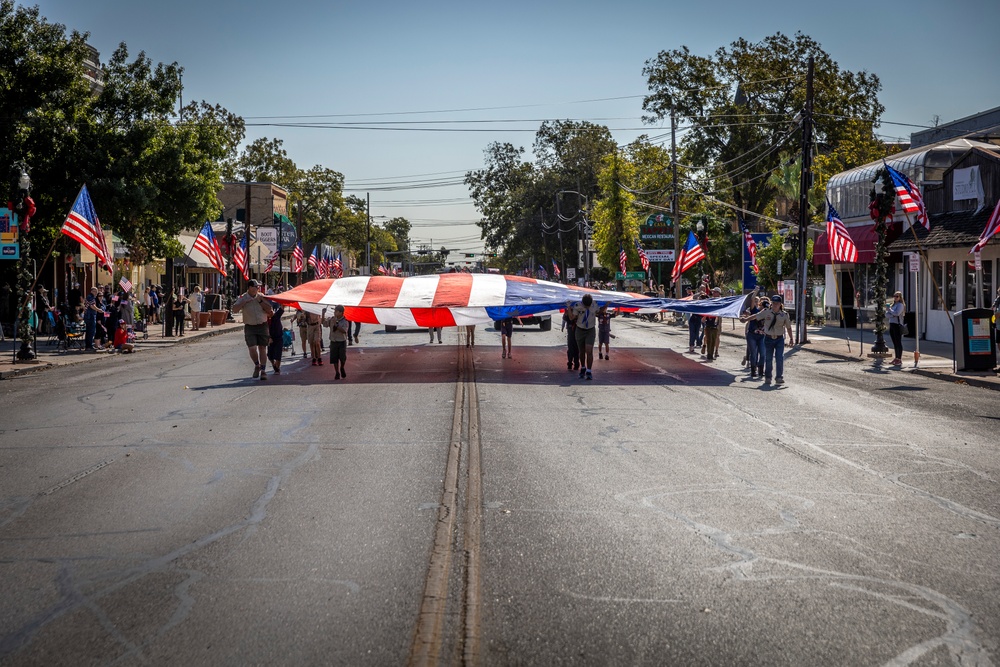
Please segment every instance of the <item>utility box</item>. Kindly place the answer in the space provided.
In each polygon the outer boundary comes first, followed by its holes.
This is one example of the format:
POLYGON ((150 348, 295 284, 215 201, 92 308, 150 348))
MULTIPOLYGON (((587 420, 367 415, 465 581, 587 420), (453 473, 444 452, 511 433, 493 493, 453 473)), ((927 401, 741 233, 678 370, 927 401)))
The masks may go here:
POLYGON ((954 334, 954 371, 988 371, 993 369, 997 363, 995 324, 992 319, 993 311, 985 308, 972 308, 955 313, 953 318, 954 334))

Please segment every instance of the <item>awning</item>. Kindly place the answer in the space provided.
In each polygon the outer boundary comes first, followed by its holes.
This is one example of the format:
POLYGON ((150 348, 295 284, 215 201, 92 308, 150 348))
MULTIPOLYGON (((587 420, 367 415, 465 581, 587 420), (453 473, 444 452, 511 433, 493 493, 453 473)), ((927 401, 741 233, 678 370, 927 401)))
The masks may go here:
MULTIPOLYGON (((848 232, 858 249, 858 264, 874 264, 876 260, 876 248, 878 240, 878 236, 873 224, 849 227, 848 232)), ((813 250, 813 265, 826 265, 831 264, 831 259, 827 232, 822 232, 816 241, 813 250)), ((889 226, 886 236, 886 242, 887 250, 890 243, 900 236, 900 224, 889 226)))

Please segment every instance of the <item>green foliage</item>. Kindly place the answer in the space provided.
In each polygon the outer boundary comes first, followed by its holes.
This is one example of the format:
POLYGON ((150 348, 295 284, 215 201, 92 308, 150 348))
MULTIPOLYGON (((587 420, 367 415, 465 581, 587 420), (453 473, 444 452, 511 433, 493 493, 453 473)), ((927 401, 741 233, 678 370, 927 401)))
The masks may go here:
POLYGON ((606 267, 618 267, 620 249, 624 249, 629 256, 628 265, 634 267, 639 266, 637 252, 634 246, 634 240, 638 238, 638 218, 635 213, 634 196, 619 185, 624 182, 633 182, 636 168, 628 162, 620 158, 616 152, 604 158, 603 167, 598 177, 598 183, 604 195, 596 204, 593 211, 594 229, 593 237, 595 242, 599 263, 606 267))
MULTIPOLYGON (((757 259, 759 270, 757 281, 761 288, 767 291, 776 291, 778 279, 786 278, 794 279, 796 274, 795 270, 798 259, 798 245, 792 241, 788 250, 781 248, 788 238, 787 229, 777 223, 772 223, 767 230, 771 233, 771 241, 767 243, 758 243, 757 259), (777 265, 780 259, 782 264, 782 272, 778 274, 777 265)), ((807 250, 806 254, 807 262, 811 262, 813 251, 813 240, 809 239, 807 243, 807 250)))
POLYGON ((876 125, 883 109, 876 96, 881 87, 878 77, 866 72, 855 73, 841 69, 815 40, 799 32, 792 38, 779 32, 756 43, 740 38, 708 57, 693 55, 687 47, 662 52, 646 62, 644 69, 650 92, 642 104, 650 122, 668 118, 673 111, 680 120, 692 126, 681 140, 683 163, 705 167, 697 174, 699 187, 729 198, 731 189, 740 189, 747 209, 762 213, 777 194, 775 186, 762 176, 779 166, 778 146, 795 144, 793 118, 805 106, 805 75, 809 56, 815 57, 815 137, 817 145, 836 152, 844 143, 857 139, 857 126, 842 116, 871 119, 876 125))
POLYGON ((294 161, 289 158, 283 146, 283 140, 263 137, 250 143, 240 154, 227 160, 222 167, 223 178, 228 181, 251 182, 270 182, 292 190, 300 181, 301 175, 294 161))

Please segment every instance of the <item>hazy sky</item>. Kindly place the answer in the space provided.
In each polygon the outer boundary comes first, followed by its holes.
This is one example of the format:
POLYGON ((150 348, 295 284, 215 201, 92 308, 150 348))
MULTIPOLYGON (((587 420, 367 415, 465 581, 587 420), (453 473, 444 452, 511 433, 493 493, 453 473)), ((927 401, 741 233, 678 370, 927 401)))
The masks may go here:
POLYGON ((405 216, 414 223, 413 239, 470 253, 481 248, 476 212, 461 181, 464 171, 482 166, 484 148, 492 141, 508 141, 529 150, 542 119, 586 119, 609 126, 620 145, 658 130, 641 125, 641 98, 647 91, 641 68, 660 51, 685 46, 704 56, 740 37, 755 41, 779 31, 792 35, 799 30, 815 38, 843 69, 873 71, 882 79, 885 136, 907 138, 913 129, 888 122, 928 125, 936 115, 946 122, 1000 105, 1000 38, 1000 2, 993 0, 882 2, 734 2, 730 0, 682 3, 635 0, 611 2, 398 2, 179 0, 42 0, 38 4, 45 18, 88 33, 104 59, 124 40, 133 56, 141 50, 156 62, 178 62, 184 69, 184 98, 218 103, 252 123, 299 122, 362 123, 408 121, 392 127, 436 127, 413 121, 520 121, 435 125, 476 131, 439 131, 291 128, 262 125, 248 127, 248 141, 262 136, 282 138, 290 157, 303 169, 318 163, 343 173, 352 194, 371 192, 373 217, 405 216), (377 190, 390 182, 427 185, 452 182, 452 186, 377 190), (336 117, 291 119, 306 115, 336 117))

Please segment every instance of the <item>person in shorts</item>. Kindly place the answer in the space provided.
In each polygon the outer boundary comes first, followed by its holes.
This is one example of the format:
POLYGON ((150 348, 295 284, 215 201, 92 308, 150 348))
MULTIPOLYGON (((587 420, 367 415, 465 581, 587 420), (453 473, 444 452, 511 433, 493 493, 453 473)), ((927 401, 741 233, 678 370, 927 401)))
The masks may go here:
POLYGON ((512 358, 512 352, 511 347, 514 317, 507 317, 497 322, 497 327, 501 335, 502 354, 502 358, 512 358))
POLYGON ((566 302, 566 310, 575 322, 576 328, 575 332, 580 362, 580 379, 592 380, 593 349, 596 339, 598 306, 594 303, 591 294, 585 294, 579 303, 566 302))
POLYGON ((616 317, 617 313, 613 311, 610 312, 605 305, 598 310, 598 339, 599 359, 610 360, 609 350, 611 335, 611 318, 616 317))
POLYGON ((253 279, 248 282, 247 291, 234 301, 232 308, 233 313, 243 312, 244 336, 250 357, 255 366, 253 377, 263 381, 267 379, 265 366, 268 341, 269 341, 268 318, 274 313, 270 303, 259 291, 259 282, 253 279))
POLYGON ((339 380, 347 376, 345 367, 347 355, 347 343, 351 336, 351 323, 345 318, 345 309, 341 304, 334 308, 334 314, 332 318, 326 318, 326 311, 324 307, 322 319, 323 325, 330 328, 330 362, 335 368, 335 379, 339 380))

